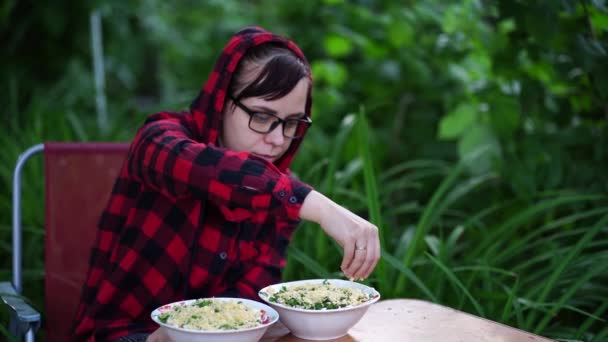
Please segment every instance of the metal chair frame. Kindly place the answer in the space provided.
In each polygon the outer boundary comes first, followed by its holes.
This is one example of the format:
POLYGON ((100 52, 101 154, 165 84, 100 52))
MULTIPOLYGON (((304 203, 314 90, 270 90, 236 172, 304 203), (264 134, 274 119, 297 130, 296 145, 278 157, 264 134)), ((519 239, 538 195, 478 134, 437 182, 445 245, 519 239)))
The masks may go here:
POLYGON ((29 148, 19 156, 13 173, 12 216, 12 282, 0 282, 0 295, 3 301, 10 309, 11 320, 9 330, 10 333, 27 342, 34 341, 34 336, 40 325, 41 321, 41 317, 40 313, 27 303, 21 296, 23 288, 22 285, 22 233, 21 210, 21 181, 22 171, 25 164, 31 157, 44 151, 44 144, 38 144, 29 148))

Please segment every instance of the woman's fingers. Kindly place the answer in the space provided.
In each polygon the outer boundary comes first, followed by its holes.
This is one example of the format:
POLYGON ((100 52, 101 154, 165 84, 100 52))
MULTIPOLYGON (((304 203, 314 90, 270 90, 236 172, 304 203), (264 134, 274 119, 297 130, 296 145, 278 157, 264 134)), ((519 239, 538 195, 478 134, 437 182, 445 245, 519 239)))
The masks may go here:
POLYGON ((353 243, 345 243, 343 247, 344 248, 343 261, 342 259, 341 269, 345 276, 349 278, 351 278, 351 274, 347 272, 349 270, 354 258, 354 252, 355 248, 353 243))
POLYGON ((146 342, 172 342, 170 338, 168 337, 164 331, 164 329, 157 329, 157 330, 147 337, 146 342))
POLYGON ((380 246, 377 229, 374 229, 368 243, 366 259, 364 265, 361 267, 360 272, 357 276, 364 279, 369 277, 373 271, 377 264, 380 258, 380 246))
POLYGON ((376 246, 377 246, 378 236, 377 228, 370 224, 365 233, 366 234, 365 249, 363 250, 358 250, 359 254, 365 254, 363 261, 359 266, 354 272, 353 277, 357 279, 365 279, 370 275, 374 268, 377 262, 377 256, 378 254, 376 246))
POLYGON ((355 232, 353 240, 358 242, 345 243, 344 250, 344 256, 342 265, 342 269, 345 275, 351 279, 364 279, 368 277, 376 266, 380 256, 380 251, 378 231, 377 227, 361 219, 364 223, 359 222, 356 226, 350 228, 352 232, 355 232))
POLYGON ((349 254, 352 256, 351 261, 345 269, 343 267, 343 272, 348 278, 352 278, 356 279, 360 278, 360 270, 364 265, 366 260, 367 250, 365 246, 367 241, 352 244, 354 243, 347 244, 350 246, 348 253, 345 248, 345 256, 349 254))

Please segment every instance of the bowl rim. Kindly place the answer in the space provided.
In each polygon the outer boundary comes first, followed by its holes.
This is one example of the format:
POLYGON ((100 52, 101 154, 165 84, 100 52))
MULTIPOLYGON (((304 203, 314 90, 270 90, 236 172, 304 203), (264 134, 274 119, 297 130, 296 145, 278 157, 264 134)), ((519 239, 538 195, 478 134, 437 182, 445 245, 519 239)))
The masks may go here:
POLYGON ((227 297, 205 297, 207 298, 202 298, 183 300, 170 303, 158 307, 151 312, 150 316, 153 321, 163 327, 183 332, 199 334, 231 334, 252 331, 264 328, 268 328, 279 320, 279 314, 275 309, 266 304, 261 302, 243 298, 227 297), (162 313, 160 309, 170 306, 177 305, 188 305, 200 300, 206 300, 235 301, 241 301, 249 304, 253 303, 253 304, 261 306, 266 313, 270 320, 268 323, 264 323, 258 326, 248 328, 229 330, 202 330, 182 328, 162 322, 157 317, 162 313))
POLYGON ((310 313, 331 313, 356 310, 366 307, 378 301, 381 297, 380 293, 374 288, 370 286, 352 281, 340 279, 322 278, 312 279, 301 280, 279 283, 267 286, 258 291, 258 296, 269 305, 292 311, 310 313), (315 284, 325 282, 323 281, 338 282, 344 284, 356 284, 356 286, 347 286, 353 288, 363 288, 364 292, 371 294, 371 298, 367 301, 355 306, 350 306, 334 309, 322 309, 318 310, 312 309, 305 309, 292 307, 281 303, 271 302, 269 299, 268 289, 279 286, 286 286, 311 283, 315 284))

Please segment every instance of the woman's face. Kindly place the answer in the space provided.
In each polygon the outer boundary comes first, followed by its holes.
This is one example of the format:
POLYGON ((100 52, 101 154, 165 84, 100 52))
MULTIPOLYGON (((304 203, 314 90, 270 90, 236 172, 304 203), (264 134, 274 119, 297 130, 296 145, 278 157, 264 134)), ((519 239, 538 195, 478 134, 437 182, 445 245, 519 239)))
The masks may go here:
MULTIPOLYGON (((247 152, 272 162, 278 160, 288 149, 292 139, 283 136, 283 126, 279 125, 273 130, 266 134, 256 132, 249 128, 250 115, 240 108, 228 102, 224 109, 222 124, 222 131, 221 140, 224 147, 237 152, 247 152)), ((258 97, 252 97, 239 100, 239 102, 253 112, 266 113, 271 113, 282 119, 291 119, 304 118, 308 87, 308 80, 304 78, 299 81, 292 91, 282 98, 271 101, 258 97)))

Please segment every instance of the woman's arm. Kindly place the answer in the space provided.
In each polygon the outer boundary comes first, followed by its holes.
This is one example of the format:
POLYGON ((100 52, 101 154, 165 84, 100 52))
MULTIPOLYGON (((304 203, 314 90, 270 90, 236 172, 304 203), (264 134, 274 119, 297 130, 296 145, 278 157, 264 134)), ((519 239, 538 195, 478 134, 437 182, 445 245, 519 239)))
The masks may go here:
POLYGON ((193 196, 214 202, 228 220, 237 222, 249 218, 254 212, 266 212, 281 206, 281 214, 292 220, 297 220, 300 207, 311 187, 281 172, 273 164, 244 152, 236 152, 220 148, 213 145, 200 143, 192 140, 190 132, 176 118, 167 118, 148 123, 138 133, 131 146, 128 163, 128 172, 131 177, 145 186, 162 193, 169 198, 179 198, 193 196))
MULTIPOLYGON (((365 279, 372 273, 380 258, 381 253, 379 235, 377 227, 334 202, 319 192, 312 190, 305 199, 300 211, 300 218, 319 224, 324 231, 344 248, 344 253, 341 268, 346 277, 353 279, 365 279)), ((244 264, 244 273, 235 284, 235 290, 242 296, 249 298, 255 298, 257 294, 255 289, 280 281, 280 270, 285 266, 284 255, 291 233, 287 223, 283 221, 278 221, 274 231, 271 235, 271 241, 267 238, 257 242, 260 253, 253 262, 244 264)))

